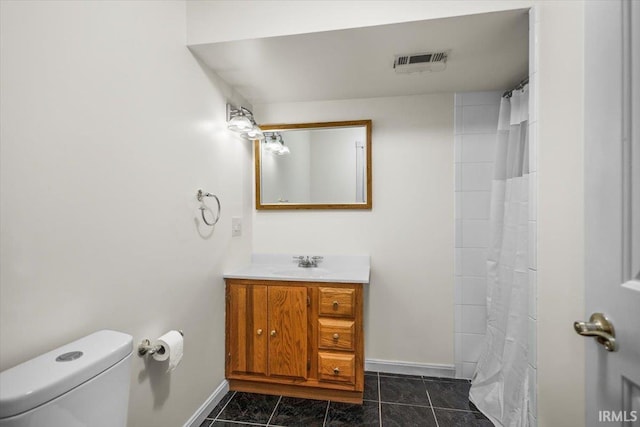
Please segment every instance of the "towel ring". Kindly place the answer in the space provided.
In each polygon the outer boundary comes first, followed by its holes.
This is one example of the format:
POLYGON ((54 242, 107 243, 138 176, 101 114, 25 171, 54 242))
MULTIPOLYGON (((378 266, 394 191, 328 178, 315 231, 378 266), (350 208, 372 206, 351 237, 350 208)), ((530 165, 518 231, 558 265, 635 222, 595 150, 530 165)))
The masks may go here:
POLYGON ((216 195, 209 193, 205 193, 199 188, 197 195, 197 200, 201 202, 202 204, 199 209, 201 210, 201 215, 204 223, 207 225, 212 227, 216 225, 220 218, 221 214, 221 205, 219 199, 216 195), (213 197, 217 204, 217 213, 213 222, 210 222, 206 219, 205 214, 206 207, 205 207, 203 199, 205 197, 213 197))

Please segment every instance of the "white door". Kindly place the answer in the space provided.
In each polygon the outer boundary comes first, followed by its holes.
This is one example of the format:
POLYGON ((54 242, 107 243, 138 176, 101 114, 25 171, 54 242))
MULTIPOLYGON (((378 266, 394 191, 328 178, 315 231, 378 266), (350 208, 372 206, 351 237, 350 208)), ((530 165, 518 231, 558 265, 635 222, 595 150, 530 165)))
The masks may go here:
MULTIPOLYGON (((585 246, 586 312, 584 321, 588 321, 592 313, 603 313, 613 324, 615 336, 615 351, 609 351, 593 338, 585 337, 586 351, 586 392, 587 426, 640 426, 640 118, 640 1, 634 0, 585 1, 585 205, 586 219, 585 246)), ((575 325, 590 334, 594 325, 575 325)))

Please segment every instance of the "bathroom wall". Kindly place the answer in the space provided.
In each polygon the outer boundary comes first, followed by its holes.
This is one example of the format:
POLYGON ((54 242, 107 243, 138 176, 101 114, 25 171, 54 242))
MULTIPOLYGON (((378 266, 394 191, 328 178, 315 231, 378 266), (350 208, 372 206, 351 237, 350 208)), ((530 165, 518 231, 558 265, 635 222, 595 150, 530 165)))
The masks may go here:
POLYGON ((182 363, 170 375, 161 371, 162 366, 133 355, 129 420, 131 426, 175 427, 184 424, 224 379, 224 287, 221 273, 225 266, 247 262, 251 240, 251 145, 232 136, 225 128, 225 98, 240 99, 214 76, 204 71, 185 46, 185 2, 21 2, 1 1, 0 183, 1 187, 0 250, 0 370, 7 368, 97 330, 108 328, 132 334, 135 346, 144 338, 154 338, 172 328, 185 330, 185 354, 182 363), (220 195, 223 217, 214 230, 202 225, 195 195, 198 188, 220 195), (231 216, 243 216, 243 238, 231 238, 231 216))
POLYGON ((486 327, 486 260, 489 243, 489 217, 492 181, 499 107, 502 90, 493 92, 475 92, 455 93, 455 215, 456 219, 455 232, 455 282, 454 286, 455 342, 455 352, 456 376, 462 378, 472 378, 483 345, 486 327))
POLYGON ((356 141, 366 142, 366 133, 364 128, 349 128, 338 130, 325 130, 312 133, 311 156, 311 187, 312 201, 329 201, 341 203, 354 203, 356 194, 356 178, 357 174, 356 163, 356 141))
MULTIPOLYGON (((373 1, 365 3, 356 0, 340 2, 339 9, 328 7, 326 2, 246 1, 240 17, 233 1, 188 2, 188 40, 190 44, 235 40, 375 25, 521 8, 534 8, 536 29, 534 44, 539 56, 531 90, 537 91, 539 118, 537 126, 537 178, 538 188, 536 225, 538 250, 536 259, 537 303, 537 335, 536 358, 538 389, 537 416, 539 426, 584 426, 584 343, 576 338, 571 326, 573 321, 584 317, 584 207, 583 115, 584 81, 584 2, 569 0, 548 1, 538 0, 512 1, 439 1, 419 2, 373 1), (270 16, 270 26, 262 25, 265 14, 270 16)), ((397 214, 400 218, 405 211, 399 210, 397 214)))
POLYGON ((536 222, 538 252, 536 257, 537 309, 537 338, 536 357, 538 396, 537 407, 538 423, 540 427, 558 425, 561 419, 574 421, 570 425, 585 426, 584 411, 584 351, 585 343, 580 343, 572 327, 574 320, 585 318, 584 301, 584 226, 584 33, 584 2, 568 1, 550 7, 543 1, 535 11, 536 49, 539 54, 538 68, 532 73, 533 89, 538 91, 535 121, 538 145, 536 152, 537 199, 536 222))
POLYGON ((453 233, 454 227, 453 206, 453 94, 444 94, 334 101, 254 105, 254 113, 262 123, 288 123, 372 119, 373 207, 372 211, 263 211, 254 213, 253 249, 257 252, 275 252, 309 254, 370 254, 372 267, 371 282, 365 294, 366 359, 445 367, 453 375, 453 233))

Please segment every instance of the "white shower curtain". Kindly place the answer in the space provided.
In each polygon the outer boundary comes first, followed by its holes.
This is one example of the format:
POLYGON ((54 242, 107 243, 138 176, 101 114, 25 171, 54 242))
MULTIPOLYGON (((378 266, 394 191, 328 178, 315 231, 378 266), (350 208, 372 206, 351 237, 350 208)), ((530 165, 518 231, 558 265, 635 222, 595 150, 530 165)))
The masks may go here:
POLYGON ((502 98, 499 117, 494 176, 492 187, 490 222, 490 246, 487 259, 487 326, 484 347, 473 378, 469 398, 496 426, 528 426, 528 238, 529 165, 528 156, 528 85, 523 90, 513 91, 511 98, 502 98))

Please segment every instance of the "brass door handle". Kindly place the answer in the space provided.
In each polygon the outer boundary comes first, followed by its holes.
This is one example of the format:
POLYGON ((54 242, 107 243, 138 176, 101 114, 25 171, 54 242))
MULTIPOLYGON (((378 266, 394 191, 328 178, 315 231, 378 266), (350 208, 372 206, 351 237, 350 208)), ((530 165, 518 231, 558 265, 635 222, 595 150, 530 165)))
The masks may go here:
POLYGON ((270 333, 271 336, 274 337, 276 336, 276 330, 272 330, 270 333))
POLYGON ((617 343, 615 337, 615 333, 613 325, 603 313, 592 313, 588 322, 580 321, 574 322, 574 329, 578 334, 583 336, 594 337, 596 341, 604 346, 606 350, 612 352, 617 350, 617 343))
POLYGON ((257 329, 256 333, 257 333, 258 336, 262 335, 263 331, 262 329, 257 329))

